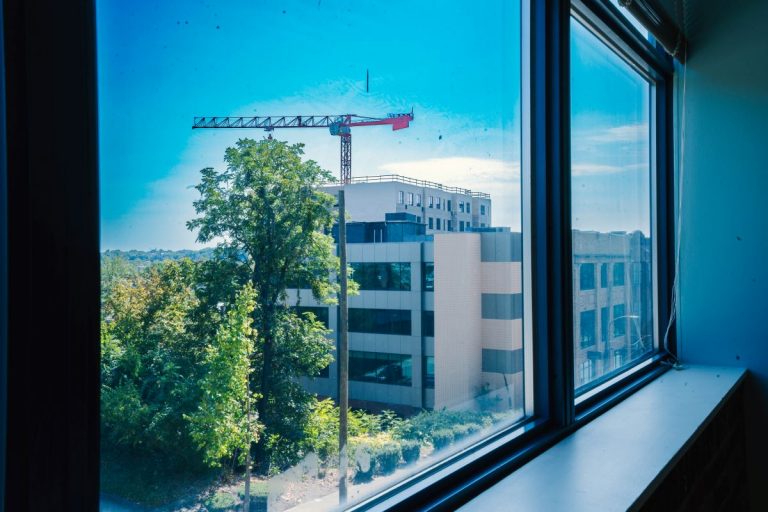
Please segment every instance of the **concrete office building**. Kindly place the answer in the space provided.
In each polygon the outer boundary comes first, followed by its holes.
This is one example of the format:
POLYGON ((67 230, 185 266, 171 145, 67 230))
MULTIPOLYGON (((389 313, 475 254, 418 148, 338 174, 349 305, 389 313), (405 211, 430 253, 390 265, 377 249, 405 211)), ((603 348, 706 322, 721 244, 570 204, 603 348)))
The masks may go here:
MULTIPOLYGON (((368 222, 381 221, 385 212, 407 213, 416 216, 416 221, 425 224, 427 234, 438 232, 462 232, 474 228, 481 228, 491 226, 491 200, 489 194, 440 184, 396 175, 383 175, 352 178, 351 183, 346 186, 346 208, 352 220, 358 222, 368 222)), ((326 186, 323 190, 335 195, 340 186, 326 186)))
MULTIPOLYGON (((450 407, 477 407, 480 395, 486 406, 518 409, 523 407, 523 334, 522 235, 501 227, 490 227, 491 197, 466 190, 449 194, 440 186, 412 185, 393 177, 373 177, 344 188, 351 219, 347 226, 347 256, 361 293, 349 298, 350 404, 373 410, 388 408, 407 413, 422 409, 450 407), (476 227, 451 223, 452 231, 429 229, 429 214, 463 220, 453 209, 456 201, 465 201, 464 215, 471 215, 477 208, 476 227), (423 198, 440 196, 443 205, 449 196, 452 208, 435 212, 423 206, 423 198), (421 195, 422 206, 417 206, 416 193, 421 195), (406 203, 398 202, 402 192, 406 203)), ((632 290, 629 261, 647 247, 641 234, 574 232, 575 273, 576 386, 627 362, 633 353, 628 343, 634 332, 649 332, 637 322, 647 316, 638 310, 632 290)), ((309 290, 288 290, 288 304, 313 313, 328 325, 332 338, 337 340, 338 308, 316 303, 309 290)), ((321 396, 338 396, 338 366, 334 361, 321 377, 304 379, 304 386, 321 396)))

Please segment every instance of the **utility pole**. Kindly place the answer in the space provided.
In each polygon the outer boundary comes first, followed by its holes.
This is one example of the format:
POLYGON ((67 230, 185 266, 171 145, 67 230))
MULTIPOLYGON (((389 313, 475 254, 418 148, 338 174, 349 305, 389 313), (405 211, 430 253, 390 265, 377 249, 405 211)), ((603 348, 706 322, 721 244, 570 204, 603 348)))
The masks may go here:
POLYGON ((347 502, 347 477, 348 457, 347 448, 348 426, 348 321, 347 294, 347 260, 344 186, 342 185, 338 193, 338 207, 339 211, 338 230, 338 241, 340 264, 339 283, 340 281, 339 304, 340 313, 338 330, 339 336, 339 352, 338 356, 339 368, 339 406, 340 410, 339 437, 339 505, 347 502))

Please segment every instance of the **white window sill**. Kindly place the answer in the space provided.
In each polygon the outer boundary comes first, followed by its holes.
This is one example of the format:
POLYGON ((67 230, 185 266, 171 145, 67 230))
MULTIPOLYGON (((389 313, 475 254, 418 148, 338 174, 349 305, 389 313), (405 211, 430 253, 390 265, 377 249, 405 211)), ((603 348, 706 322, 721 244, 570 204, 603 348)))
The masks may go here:
POLYGON ((695 438, 745 375, 745 370, 740 368, 688 366, 679 371, 670 370, 610 410, 580 429, 462 507, 462 511, 517 510, 534 511, 600 511, 625 510, 641 503, 672 466, 674 461, 695 438))

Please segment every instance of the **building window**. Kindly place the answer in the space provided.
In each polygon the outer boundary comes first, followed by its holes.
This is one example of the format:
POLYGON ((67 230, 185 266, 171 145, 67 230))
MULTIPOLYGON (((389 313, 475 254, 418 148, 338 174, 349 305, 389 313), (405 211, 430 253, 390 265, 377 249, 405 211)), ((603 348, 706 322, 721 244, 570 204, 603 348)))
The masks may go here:
POLYGON ((425 262, 422 264, 423 286, 423 291, 434 291, 434 262, 425 262))
POLYGON ((481 204, 480 207, 480 215, 485 215, 486 213, 486 206, 481 204))
POLYGON ((447 220, 447 228, 446 226, 447 231, 451 231, 453 230, 452 225, 452 220, 447 220))
POLYGON ((429 208, 433 208, 434 206, 434 197, 430 195, 429 197, 428 195, 428 206, 429 208))
POLYGON ((434 311, 428 311, 424 310, 422 313, 422 337, 434 337, 434 311))
POLYGON ((468 202, 466 205, 466 213, 471 213, 471 204, 468 202))
POLYGON ((353 270, 352 279, 357 282, 361 290, 383 290, 406 291, 411 290, 411 264, 407 262, 401 263, 380 262, 370 263, 355 262, 350 264, 353 270))
POLYGON ((594 369, 594 362, 590 359, 586 359, 579 365, 579 380, 580 384, 585 384, 589 382, 594 379, 595 374, 594 369))
POLYGON ((459 204, 459 209, 460 213, 464 213, 465 209, 465 203, 462 201, 460 201, 459 204))
POLYGON ((600 323, 601 341, 605 343, 609 342, 608 328, 610 319, 609 318, 609 307, 601 307, 600 312, 600 323))
POLYGON ((424 388, 430 389, 434 389, 435 379, 434 356, 424 356, 423 380, 423 384, 424 388))
POLYGON ((436 230, 441 230, 441 220, 442 219, 438 218, 436 220, 436 230))
POLYGON ((348 328, 349 332, 377 334, 404 335, 410 336, 412 334, 411 323, 411 310, 383 309, 349 308, 348 313, 348 328))
POLYGON ((329 307, 296 306, 292 308, 297 314, 302 315, 309 314, 314 315, 315 320, 321 323, 327 328, 329 327, 329 307))
POLYGON ((398 202, 399 204, 403 204, 404 202, 404 191, 398 191, 398 202))
POLYGON ((613 359, 614 369, 617 369, 623 366, 623 352, 618 350, 613 353, 614 358, 613 359))
POLYGON ((447 200, 447 211, 452 211, 452 200, 447 200))
POLYGON ((422 206, 422 198, 421 194, 416 194, 416 206, 422 206))
POLYGON ((613 305, 613 337, 620 337, 626 335, 626 325, 628 319, 625 314, 625 304, 613 305))
POLYGON ((593 290, 595 287, 595 267, 593 263, 583 263, 579 265, 580 283, 580 290, 593 290))
POLYGON ((613 286, 623 286, 625 282, 625 265, 622 261, 618 263, 614 263, 613 268, 613 286))
POLYGON ((487 319, 510 320, 521 319, 523 314, 523 297, 521 293, 513 294, 481 293, 481 312, 482 318, 487 319))
POLYGON ((459 221, 459 231, 462 232, 464 231, 465 224, 464 221, 459 221))
POLYGON ((408 192, 407 196, 408 200, 408 205, 414 206, 414 195, 412 192, 408 192))
POLYGON ((516 374, 523 371, 523 351, 519 349, 515 350, 482 349, 482 371, 488 373, 516 374))
POLYGON ((441 199, 438 195, 436 198, 435 205, 435 206, 437 209, 441 209, 441 199))
POLYGON ((580 347, 583 349, 595 345, 596 339, 595 331, 596 327, 596 314, 595 310, 589 310, 580 312, 580 347))
POLYGON ((432 230, 434 225, 433 221, 433 218, 431 217, 429 217, 428 220, 428 229, 432 230))
POLYGON ((601 288, 606 288, 608 284, 608 264, 603 262, 600 266, 600 284, 601 288))
POLYGON ((412 359, 411 355, 349 350, 349 379, 353 381, 366 382, 404 386, 412 386, 412 359))

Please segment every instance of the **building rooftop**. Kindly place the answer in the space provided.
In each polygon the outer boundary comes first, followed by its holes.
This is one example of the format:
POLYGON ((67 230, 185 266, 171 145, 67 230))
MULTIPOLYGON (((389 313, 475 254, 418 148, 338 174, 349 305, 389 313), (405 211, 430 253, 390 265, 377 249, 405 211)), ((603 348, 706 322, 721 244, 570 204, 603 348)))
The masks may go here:
POLYGON ((432 188, 451 193, 455 193, 467 195, 474 197, 486 199, 490 199, 490 194, 483 192, 478 192, 463 188, 446 186, 442 184, 425 180, 420 180, 395 174, 384 175, 352 177, 349 184, 369 183, 398 182, 426 188, 432 188))

